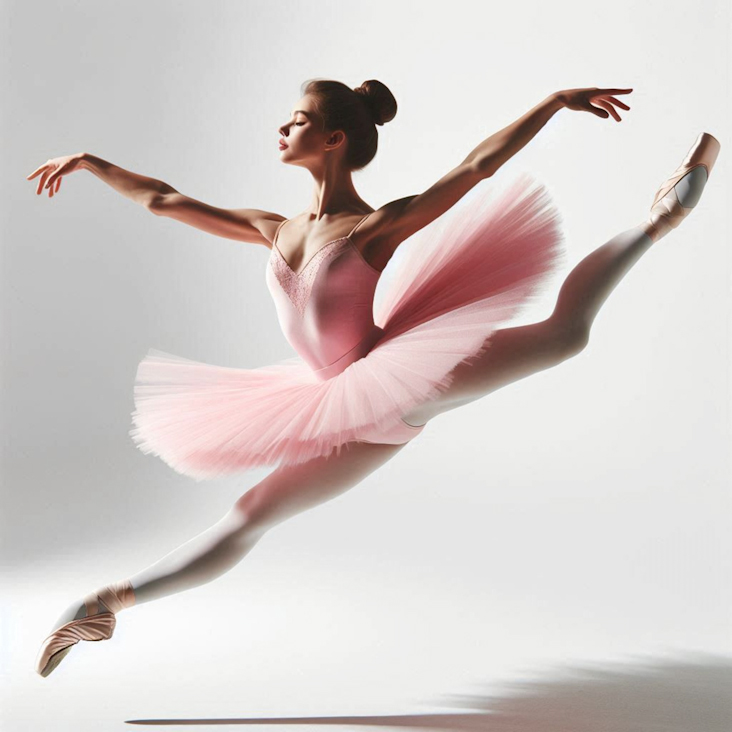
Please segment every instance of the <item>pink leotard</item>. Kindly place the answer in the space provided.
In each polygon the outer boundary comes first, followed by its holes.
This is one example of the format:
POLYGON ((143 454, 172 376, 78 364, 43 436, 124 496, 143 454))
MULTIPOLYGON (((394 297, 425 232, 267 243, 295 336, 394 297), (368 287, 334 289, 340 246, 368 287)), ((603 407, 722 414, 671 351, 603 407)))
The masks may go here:
MULTIPOLYGON (((276 231, 266 276, 267 285, 275 304, 279 322, 286 339, 320 379, 328 379, 343 371, 351 364, 366 355, 385 331, 374 323, 373 312, 374 295, 381 273, 367 262, 350 238, 369 214, 357 223, 348 236, 330 241, 319 249, 296 272, 291 268, 277 246, 278 233, 287 220, 280 223, 276 231)), ((388 432, 371 430, 362 441, 400 444, 411 440, 425 425, 411 425, 402 419, 403 424, 388 432)))

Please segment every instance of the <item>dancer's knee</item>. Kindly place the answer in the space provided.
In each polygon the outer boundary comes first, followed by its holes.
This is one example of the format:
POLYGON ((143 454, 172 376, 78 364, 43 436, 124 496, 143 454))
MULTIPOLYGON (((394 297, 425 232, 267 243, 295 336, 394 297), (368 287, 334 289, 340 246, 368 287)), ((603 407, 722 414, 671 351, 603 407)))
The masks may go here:
POLYGON ((555 320, 553 327, 560 357, 563 360, 576 356, 586 348, 589 342, 591 326, 580 319, 570 319, 563 318, 555 320))
POLYGON ((259 539, 270 527, 271 523, 264 520, 265 513, 258 502, 255 488, 252 488, 240 497, 234 504, 230 512, 231 520, 231 530, 233 538, 242 540, 259 539))
POLYGON ((358 484, 366 477, 400 451, 405 445, 379 444, 364 442, 345 443, 347 449, 301 463, 280 466, 263 480, 248 491, 236 502, 235 509, 242 517, 244 534, 262 534, 291 517, 320 505, 339 496, 358 484))
POLYGON ((306 495, 306 486, 303 480, 303 496, 298 496, 298 491, 290 488, 287 482, 275 475, 276 471, 267 478, 249 490, 237 500, 232 509, 239 517, 239 527, 236 534, 242 539, 259 538, 272 528, 294 515, 308 508, 309 504, 306 495))
POLYGON ((587 323, 582 323, 571 330, 568 340, 568 350, 571 357, 579 354, 589 345, 591 327, 587 323))

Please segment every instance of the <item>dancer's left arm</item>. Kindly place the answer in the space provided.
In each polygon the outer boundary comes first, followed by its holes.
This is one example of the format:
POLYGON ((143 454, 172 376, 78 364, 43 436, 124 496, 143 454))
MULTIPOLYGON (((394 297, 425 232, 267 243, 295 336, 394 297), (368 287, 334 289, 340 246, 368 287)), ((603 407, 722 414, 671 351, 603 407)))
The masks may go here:
POLYGON ((492 176, 503 164, 531 141, 555 113, 563 108, 589 112, 606 119, 611 115, 618 122, 622 121, 611 102, 626 110, 631 108, 611 95, 631 93, 632 89, 600 88, 593 87, 564 90, 551 94, 532 109, 510 125, 489 137, 471 152, 466 160, 476 167, 483 178, 492 176))
POLYGON ((629 107, 611 95, 629 93, 633 89, 601 89, 594 87, 565 90, 551 94, 513 123, 490 136, 474 149, 460 164, 422 193, 393 201, 376 210, 362 228, 362 235, 373 243, 372 249, 377 249, 371 259, 386 261, 400 243, 442 215, 479 182, 490 177, 509 159, 525 146, 559 110, 565 108, 590 112, 605 119, 611 115, 617 121, 621 121, 611 102, 625 109, 629 107))

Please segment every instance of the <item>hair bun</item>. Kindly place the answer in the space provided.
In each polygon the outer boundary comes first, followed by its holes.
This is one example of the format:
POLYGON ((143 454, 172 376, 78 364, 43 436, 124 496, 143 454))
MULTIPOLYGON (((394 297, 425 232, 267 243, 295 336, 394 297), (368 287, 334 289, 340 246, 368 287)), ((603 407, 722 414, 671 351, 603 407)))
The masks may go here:
POLYGON ((382 125, 390 121, 395 117, 397 110, 397 104, 395 98, 387 86, 377 80, 369 80, 364 82, 353 90, 361 96, 371 113, 374 123, 378 125, 382 125))

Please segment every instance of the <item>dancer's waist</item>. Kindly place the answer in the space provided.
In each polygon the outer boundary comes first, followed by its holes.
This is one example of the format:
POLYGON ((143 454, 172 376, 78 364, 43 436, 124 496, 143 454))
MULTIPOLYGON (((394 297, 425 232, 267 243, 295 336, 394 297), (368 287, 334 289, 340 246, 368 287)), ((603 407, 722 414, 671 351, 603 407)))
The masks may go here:
POLYGON ((368 354, 384 333, 384 329, 375 325, 364 338, 340 357, 330 364, 319 369, 313 370, 316 377, 321 380, 327 380, 340 373, 353 363, 368 354))

